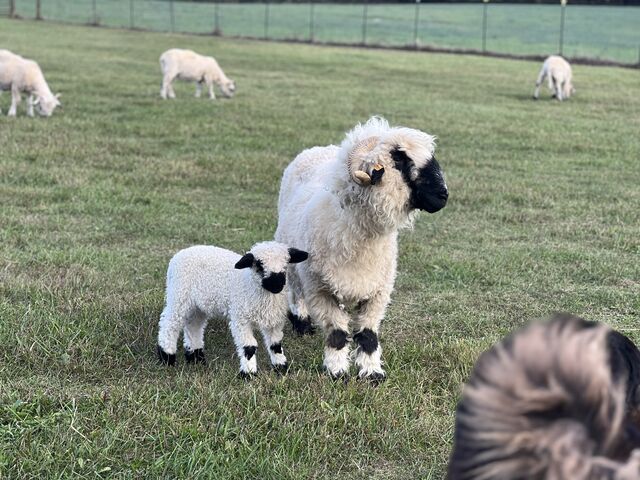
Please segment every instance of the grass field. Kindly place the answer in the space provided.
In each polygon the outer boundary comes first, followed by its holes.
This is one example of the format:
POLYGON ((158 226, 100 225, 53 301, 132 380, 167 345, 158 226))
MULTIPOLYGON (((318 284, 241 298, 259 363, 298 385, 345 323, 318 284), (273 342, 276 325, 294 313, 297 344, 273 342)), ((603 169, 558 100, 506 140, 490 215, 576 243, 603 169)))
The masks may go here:
MULTIPOLYGON (((54 91, 62 91, 64 108, 49 118, 0 118, 0 478, 141 478, 292 479, 311 478, 442 479, 451 440, 454 405, 477 354, 515 327, 558 309, 609 323, 639 341, 640 289, 640 85, 635 70, 575 66, 576 96, 566 103, 530 100, 539 64, 478 57, 332 48, 90 28, 0 19, 0 45, 39 61, 54 91), (269 372, 264 351, 258 351, 262 374, 248 384, 239 380, 230 335, 222 322, 213 322, 207 334, 208 367, 166 369, 156 364, 154 348, 167 262, 176 249, 201 242, 241 251, 274 234, 279 180, 287 163, 305 147, 340 142, 344 131, 373 114, 385 115, 392 123, 421 128, 439 137, 438 158, 447 176, 451 196, 448 206, 438 214, 421 216, 414 229, 401 234, 398 279, 381 337, 389 380, 377 388, 355 381, 337 384, 321 373, 322 340, 320 336, 296 338, 287 330, 285 341, 293 372, 281 379, 269 372), (238 86, 237 98, 213 102, 194 98, 192 85, 177 85, 177 101, 160 101, 158 55, 175 45, 213 53, 238 86)), ((9 95, 0 96, 0 108, 7 113, 9 95)))
MULTIPOLYGON (((218 7, 218 26, 223 35, 307 40, 313 35, 314 41, 325 42, 358 43, 363 41, 363 5, 319 4, 313 6, 313 29, 311 23, 311 4, 221 3, 218 7), (265 15, 269 19, 265 27, 265 15)), ((153 30, 210 33, 215 29, 216 6, 212 3, 174 2, 173 27, 170 2, 161 0, 96 0, 85 0, 42 0, 42 14, 45 19, 82 23, 98 22, 103 25, 121 27, 134 27, 153 30)), ((637 35, 640 22, 640 7, 616 7, 571 5, 567 10, 563 53, 568 56, 604 59, 633 64, 640 62, 640 40, 637 35)), ((559 52, 560 7, 556 5, 515 5, 495 4, 488 7, 486 48, 490 51, 513 54, 546 55, 559 52)), ((418 15, 418 42, 422 45, 481 50, 483 6, 479 4, 447 4, 427 3, 420 5, 418 15)), ((416 7, 412 4, 376 4, 368 6, 367 17, 366 43, 393 46, 414 45, 416 7)), ((26 18, 35 17, 35 0, 17 0, 17 13, 26 18)))

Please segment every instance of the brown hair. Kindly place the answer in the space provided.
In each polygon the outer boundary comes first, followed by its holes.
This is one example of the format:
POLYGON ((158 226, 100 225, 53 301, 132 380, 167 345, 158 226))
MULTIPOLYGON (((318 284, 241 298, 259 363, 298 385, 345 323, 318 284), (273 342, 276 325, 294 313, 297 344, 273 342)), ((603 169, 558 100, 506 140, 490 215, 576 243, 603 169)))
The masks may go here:
POLYGON ((546 323, 535 323, 513 334, 481 355, 464 390, 457 409, 454 443, 448 474, 449 480, 495 480, 538 479, 542 480, 640 479, 640 460, 637 456, 629 457, 634 447, 640 447, 640 417, 638 413, 640 398, 640 352, 628 338, 604 325, 565 314, 559 314, 546 323))

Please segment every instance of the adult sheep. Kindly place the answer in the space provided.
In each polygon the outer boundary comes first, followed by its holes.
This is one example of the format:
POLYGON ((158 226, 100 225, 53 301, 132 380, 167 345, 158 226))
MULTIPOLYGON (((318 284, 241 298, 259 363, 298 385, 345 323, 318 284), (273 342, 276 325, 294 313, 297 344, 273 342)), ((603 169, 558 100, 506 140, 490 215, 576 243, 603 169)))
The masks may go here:
POLYGON ((396 274, 398 229, 411 226, 417 210, 435 212, 446 206, 448 191, 440 166, 434 157, 434 137, 415 129, 390 126, 385 119, 373 117, 364 125, 358 125, 348 134, 340 146, 315 147, 304 151, 286 168, 282 180, 278 207, 280 215, 275 239, 309 252, 309 261, 291 268, 289 297, 290 315, 294 328, 300 332, 308 331, 311 325, 310 316, 323 327, 325 334, 324 368, 334 377, 347 375, 350 364, 349 354, 350 308, 354 306, 354 340, 357 344, 355 361, 359 369, 358 377, 378 381, 385 378, 378 338, 380 324, 390 299, 396 274))
POLYGON ((563 58, 556 55, 552 55, 545 60, 537 78, 536 87, 534 94, 534 99, 538 100, 540 87, 546 76, 548 79, 548 88, 553 91, 553 97, 560 101, 567 99, 573 94, 575 90, 572 83, 572 70, 570 64, 563 58))
POLYGON ((190 50, 180 49, 169 49, 162 54, 159 59, 163 76, 161 92, 162 99, 175 98, 175 93, 172 84, 175 79, 196 82, 196 97, 200 97, 203 84, 207 86, 210 99, 215 100, 213 84, 217 84, 226 97, 232 97, 235 92, 235 82, 227 77, 213 57, 204 56, 190 50))
POLYGON ((12 97, 11 105, 7 116, 15 116, 17 112, 17 107, 21 100, 21 93, 29 94, 27 101, 27 116, 34 117, 34 108, 39 115, 48 117, 52 114, 56 107, 60 105, 59 96, 52 93, 39 66, 35 61, 21 57, 7 50, 0 49, 0 90, 10 90, 12 97))

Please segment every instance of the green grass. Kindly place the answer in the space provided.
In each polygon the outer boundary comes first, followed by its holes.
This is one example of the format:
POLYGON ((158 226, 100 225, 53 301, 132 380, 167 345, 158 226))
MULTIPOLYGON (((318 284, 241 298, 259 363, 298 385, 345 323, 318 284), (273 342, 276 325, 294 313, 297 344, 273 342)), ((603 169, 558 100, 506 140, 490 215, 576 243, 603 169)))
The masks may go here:
MULTIPOLYGON (((640 40, 637 35, 640 22, 640 7, 618 7, 570 5, 567 10, 563 53, 568 56, 606 59, 632 64, 640 62, 640 40)), ((559 48, 560 5, 519 5, 495 4, 488 7, 486 48, 490 51, 512 54, 545 55, 557 53, 559 48)), ((172 29, 170 2, 163 0, 96 0, 94 13, 94 0, 42 0, 42 14, 45 19, 82 23, 99 23, 107 26, 130 27, 167 31, 172 29)), ((312 36, 310 4, 273 3, 266 7, 264 3, 223 3, 218 6, 218 27, 224 35, 307 40, 312 36)), ((448 4, 426 3, 419 6, 417 38, 420 45, 481 50, 483 6, 478 4, 448 4)), ((391 46, 415 45, 415 4, 375 4, 368 7, 366 43, 391 46)), ((315 41, 324 42, 359 43, 363 42, 363 6, 354 4, 315 4, 314 8, 313 37, 315 41)), ((211 33, 215 28, 216 6, 212 3, 178 2, 174 3, 174 31, 194 33, 211 33)), ((35 18, 35 0, 17 0, 17 13, 26 18, 35 18)))
MULTIPOLYGON (((451 441, 454 405, 477 354, 514 328, 558 309, 609 323, 639 341, 637 323, 640 312, 640 87, 635 70, 575 66, 576 96, 566 103, 530 99, 539 64, 478 57, 318 47, 78 27, 0 19, 0 45, 39 61, 53 90, 63 92, 64 109, 47 118, 0 118, 0 478, 209 478, 222 479, 379 478, 442 478, 451 441), (239 380, 230 335, 222 322, 212 322, 207 334, 208 367, 167 369, 157 366, 154 349, 167 263, 174 251, 192 244, 210 243, 240 251, 274 235, 279 179, 287 163, 305 147, 340 142, 344 131, 373 114, 384 114, 392 123, 421 128, 439 137, 438 157, 450 184, 450 204, 436 215, 421 215, 414 230, 401 233, 397 286, 383 326, 382 342, 389 380, 376 389, 353 380, 346 385, 331 381, 321 373, 322 338, 285 336, 285 345, 294 370, 282 379, 270 373, 260 350, 261 375, 249 384, 239 380), (214 54, 238 86, 237 98, 213 102, 194 98, 192 85, 177 85, 177 101, 160 101, 158 56, 164 49, 180 46, 214 54)), ((10 96, 0 96, 0 108, 6 113, 10 96)))

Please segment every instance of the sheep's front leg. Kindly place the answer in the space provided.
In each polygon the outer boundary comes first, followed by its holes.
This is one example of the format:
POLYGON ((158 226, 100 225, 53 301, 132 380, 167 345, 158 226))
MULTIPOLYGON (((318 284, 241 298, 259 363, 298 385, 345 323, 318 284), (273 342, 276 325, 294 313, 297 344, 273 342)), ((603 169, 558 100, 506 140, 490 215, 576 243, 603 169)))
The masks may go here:
POLYGON ((231 331, 240 361, 240 377, 247 378, 253 374, 257 373, 257 360, 256 356, 257 346, 257 340, 253 334, 250 322, 240 319, 238 320, 234 319, 230 324, 231 331))
POLYGON ((185 323, 183 341, 185 353, 185 359, 187 363, 206 363, 204 351, 204 333, 207 323, 206 315, 199 311, 191 316, 185 323))
POLYGON ((196 98, 200 98, 201 97, 202 89, 202 83, 203 82, 200 81, 196 82, 196 87, 195 96, 196 98))
POLYGON ((280 373, 285 373, 288 368, 288 364, 286 356, 284 354, 282 344, 284 324, 277 327, 261 327, 261 333, 262 333, 265 345, 269 353, 271 363, 274 369, 275 370, 280 373))
POLYGON ((207 81, 207 85, 209 94, 209 98, 212 100, 215 100, 216 98, 215 96, 213 82, 209 81, 207 81))
POLYGON ((348 339, 349 331, 349 322, 350 318, 343 308, 333 296, 328 293, 320 291, 311 295, 308 299, 308 304, 314 317, 318 319, 322 324, 325 335, 325 344, 323 365, 332 377, 339 378, 348 374, 350 364, 348 339))
POLYGON ((30 94, 27 99, 27 115, 30 117, 34 117, 34 99, 33 94, 30 94))
POLYGON ((21 101, 21 96, 19 91, 17 87, 13 86, 12 87, 11 91, 12 95, 12 100, 10 108, 8 112, 8 116, 16 116, 18 106, 21 101))
POLYGON ((390 292, 384 291, 378 293, 371 298, 360 303, 358 307, 358 312, 356 322, 358 331, 354 334, 353 338, 357 345, 355 360, 356 365, 359 367, 358 377, 368 379, 375 381, 385 380, 386 374, 382 366, 381 354, 382 350, 380 345, 378 336, 380 324, 384 316, 386 308, 390 300, 390 292))

